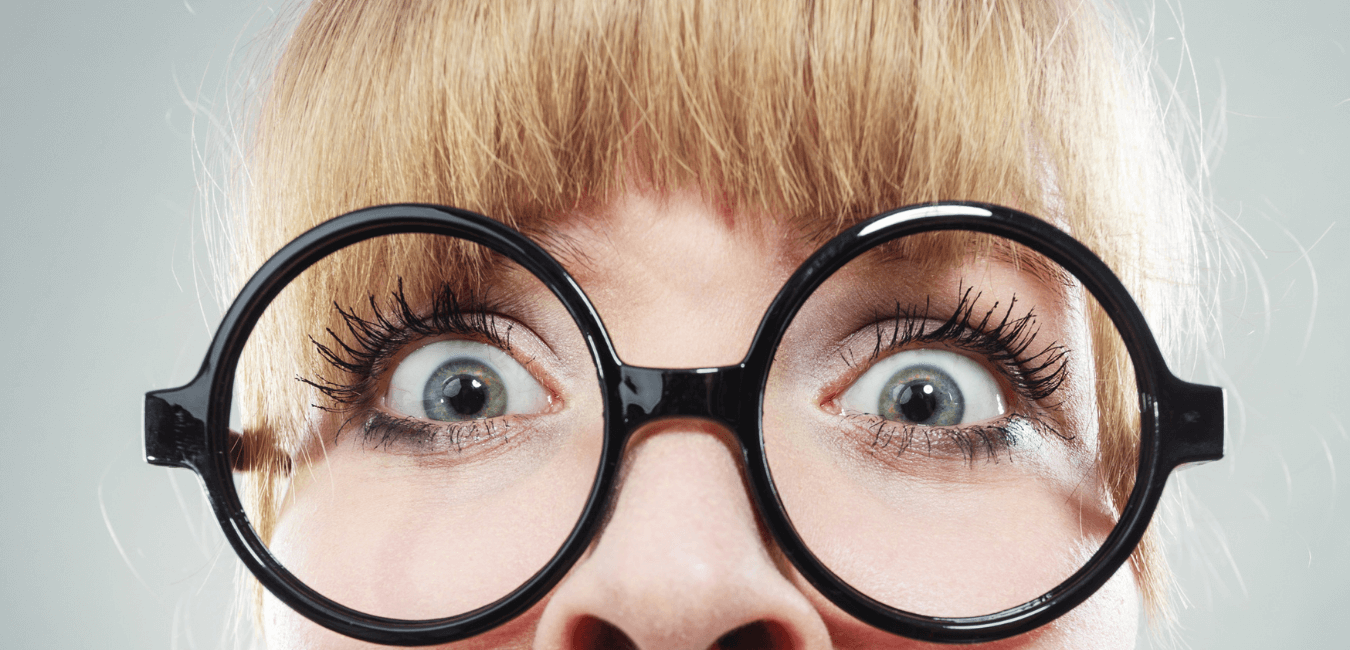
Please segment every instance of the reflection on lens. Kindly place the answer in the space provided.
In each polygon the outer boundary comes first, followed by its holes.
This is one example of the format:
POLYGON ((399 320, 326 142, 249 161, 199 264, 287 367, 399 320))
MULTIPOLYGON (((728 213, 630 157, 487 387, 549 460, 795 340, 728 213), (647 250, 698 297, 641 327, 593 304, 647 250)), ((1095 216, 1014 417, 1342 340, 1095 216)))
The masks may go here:
POLYGON ((409 620, 451 617, 487 605, 522 585, 551 559, 578 521, 596 475, 602 446, 602 410, 596 372, 583 339, 563 307, 539 280, 512 263, 464 241, 425 235, 396 235, 366 241, 334 253, 290 283, 268 309, 248 340, 236 377, 233 420, 261 456, 237 467, 235 483, 252 525, 281 564, 311 588, 334 601, 367 614, 409 620))
POLYGON ((793 527, 828 569, 870 597, 898 609, 929 616, 962 617, 993 614, 1037 598, 1067 579, 1097 551, 1113 528, 1133 480, 1138 413, 1099 405, 1136 404, 1130 367, 1114 329, 1093 327, 1104 316, 1092 297, 1068 272, 1020 244, 980 234, 944 231, 886 243, 845 265, 808 299, 783 338, 770 373, 763 408, 765 448, 773 480, 793 527))

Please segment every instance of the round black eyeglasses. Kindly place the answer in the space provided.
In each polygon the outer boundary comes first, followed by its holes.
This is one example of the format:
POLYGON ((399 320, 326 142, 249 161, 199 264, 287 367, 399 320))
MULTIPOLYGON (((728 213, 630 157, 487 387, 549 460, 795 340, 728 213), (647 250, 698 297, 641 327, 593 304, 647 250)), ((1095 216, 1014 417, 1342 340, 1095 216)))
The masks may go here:
MULTIPOLYGON (((1122 566, 1141 539, 1172 469, 1223 457, 1224 390, 1182 381, 1171 374, 1137 305, 1110 269, 1084 245, 1046 222, 1012 209, 983 203, 945 202, 907 207, 877 215, 832 238, 797 269, 771 302, 741 363, 714 368, 664 369, 624 365, 590 301, 560 264, 526 236, 482 215, 443 206, 404 204, 362 209, 322 223, 284 246, 250 279, 225 315, 196 378, 183 387, 146 394, 144 451, 149 464, 190 468, 199 475, 227 539, 262 586, 295 611, 332 630, 368 642, 409 646, 445 643, 485 632, 526 611, 555 587, 603 528, 628 439, 644 424, 664 418, 704 418, 722 425, 736 437, 757 512, 785 555, 815 588, 850 615, 887 632, 935 642, 972 643, 1002 639, 1044 625, 1086 600, 1122 566), (394 318, 338 308, 348 332, 371 338, 397 324, 445 335, 403 358, 394 378, 393 415, 375 408, 349 413, 323 453, 289 460, 286 500, 304 523, 359 491, 363 499, 406 478, 434 508, 387 500, 360 525, 329 535, 343 564, 321 568, 324 554, 310 552, 248 514, 232 417, 238 418, 236 373, 257 325, 297 279, 322 271, 322 260, 350 248, 411 234, 486 247, 533 277, 571 318, 578 349, 595 372, 594 412, 578 418, 584 398, 551 407, 510 348, 531 345, 520 326, 511 345, 498 335, 501 324, 455 312, 454 298, 434 301, 451 312, 423 318, 405 302, 394 318), (525 571, 495 564, 494 547, 511 545, 518 534, 492 532, 521 524, 554 541, 548 551, 517 562, 525 571), (1054 334, 1072 330, 1055 313, 1104 312, 1115 330, 1086 342, 1054 334), (854 321, 840 318, 842 278, 862 279, 872 300, 854 321), (568 495, 565 507, 508 510, 541 487, 568 495), (1114 350, 1129 359, 1119 377, 1086 362, 1114 350), (1122 413, 1105 405, 1099 384, 1115 382, 1125 393, 1122 413), (381 605, 379 590, 389 583, 414 595, 401 605, 381 605), (1129 459, 1123 471, 1105 457, 1129 459), (456 593, 443 603, 438 589, 456 593)), ((348 371, 370 370, 342 354, 366 355, 339 339, 322 349, 348 371)), ((336 394, 335 383, 305 382, 336 394)))

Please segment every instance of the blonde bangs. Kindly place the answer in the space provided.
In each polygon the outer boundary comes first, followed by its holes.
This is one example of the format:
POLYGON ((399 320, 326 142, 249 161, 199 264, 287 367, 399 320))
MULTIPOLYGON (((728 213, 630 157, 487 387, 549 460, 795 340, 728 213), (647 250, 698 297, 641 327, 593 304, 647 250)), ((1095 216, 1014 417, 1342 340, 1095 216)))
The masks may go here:
MULTIPOLYGON (((320 3, 302 19, 278 66, 251 160, 254 222, 285 226, 272 249, 303 228, 357 207, 399 201, 440 202, 471 209, 519 227, 603 201, 636 180, 659 190, 692 185, 706 189, 735 211, 776 214, 828 227, 887 208, 945 198, 997 200, 1039 213, 1051 171, 1061 184, 1082 174, 1076 163, 1093 162, 1096 170, 1115 156, 1101 150, 1119 94, 1080 50, 1095 48, 1110 59, 1110 43, 1086 21, 1073 22, 1052 2, 1023 7, 1000 3, 788 3, 614 2, 320 3)), ((1060 187, 1064 200, 1082 190, 1060 187)))
MULTIPOLYGON (((248 203, 234 224, 236 287, 289 239, 334 216, 365 206, 403 202, 437 203, 477 211, 529 233, 545 233, 553 220, 585 218, 588 210, 627 190, 665 191, 694 186, 736 218, 784 218, 812 242, 879 211, 925 201, 976 200, 1010 205, 1059 223, 1101 255, 1150 313, 1175 302, 1157 281, 1185 291, 1187 261, 1195 258, 1185 193, 1177 182, 1146 77, 1128 62, 1111 15, 1089 5, 1059 2, 663 1, 604 0, 411 2, 315 1, 282 50, 246 156, 248 203)), ((293 287, 260 327, 240 368, 246 435, 263 442, 251 489, 259 533, 267 540, 275 523, 277 486, 308 428, 301 408, 316 401, 312 388, 275 368, 318 368, 324 363, 308 338, 295 335, 295 323, 340 330, 333 302, 349 307, 393 290, 396 267, 455 268, 460 277, 481 278, 482 255, 405 243, 396 238, 346 253, 319 279, 293 287)), ((1132 375, 1122 349, 1110 349, 1110 323, 1098 313, 1094 320, 1106 481, 1119 507, 1131 490, 1137 429, 1132 375)), ((1134 559, 1147 602, 1161 607, 1166 571, 1151 531, 1134 559)), ((408 288, 423 300, 434 286, 408 288)))

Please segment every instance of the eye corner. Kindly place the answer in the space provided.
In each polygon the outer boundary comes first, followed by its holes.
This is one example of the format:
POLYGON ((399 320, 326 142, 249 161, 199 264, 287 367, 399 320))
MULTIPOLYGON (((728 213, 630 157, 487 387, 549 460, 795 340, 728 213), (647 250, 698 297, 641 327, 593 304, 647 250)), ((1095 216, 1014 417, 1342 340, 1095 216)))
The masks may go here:
POLYGON ((836 389, 831 389, 817 400, 817 406, 820 410, 828 415, 839 417, 846 417, 863 414, 860 412, 846 408, 841 402, 844 391, 836 389))

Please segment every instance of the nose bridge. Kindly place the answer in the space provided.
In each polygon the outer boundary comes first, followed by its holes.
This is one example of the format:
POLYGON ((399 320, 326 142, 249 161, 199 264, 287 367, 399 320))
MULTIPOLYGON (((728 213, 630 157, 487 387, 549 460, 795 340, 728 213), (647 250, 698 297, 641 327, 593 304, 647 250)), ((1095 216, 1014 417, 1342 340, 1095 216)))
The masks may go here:
POLYGON ((551 596, 539 623, 535 648, 578 650, 616 646, 658 650, 721 647, 828 648, 828 632, 812 603, 790 579, 772 551, 772 539, 761 525, 742 462, 744 449, 734 450, 727 434, 743 440, 736 414, 743 404, 740 366, 696 369, 623 368, 621 396, 626 433, 625 469, 614 490, 614 497, 589 551, 551 596))
POLYGON ((739 364, 732 366, 686 369, 667 369, 623 366, 621 370, 620 387, 621 407, 626 430, 630 434, 648 422, 668 418, 705 418, 725 426, 744 444, 741 412, 745 400, 753 398, 744 394, 744 365, 739 364))

